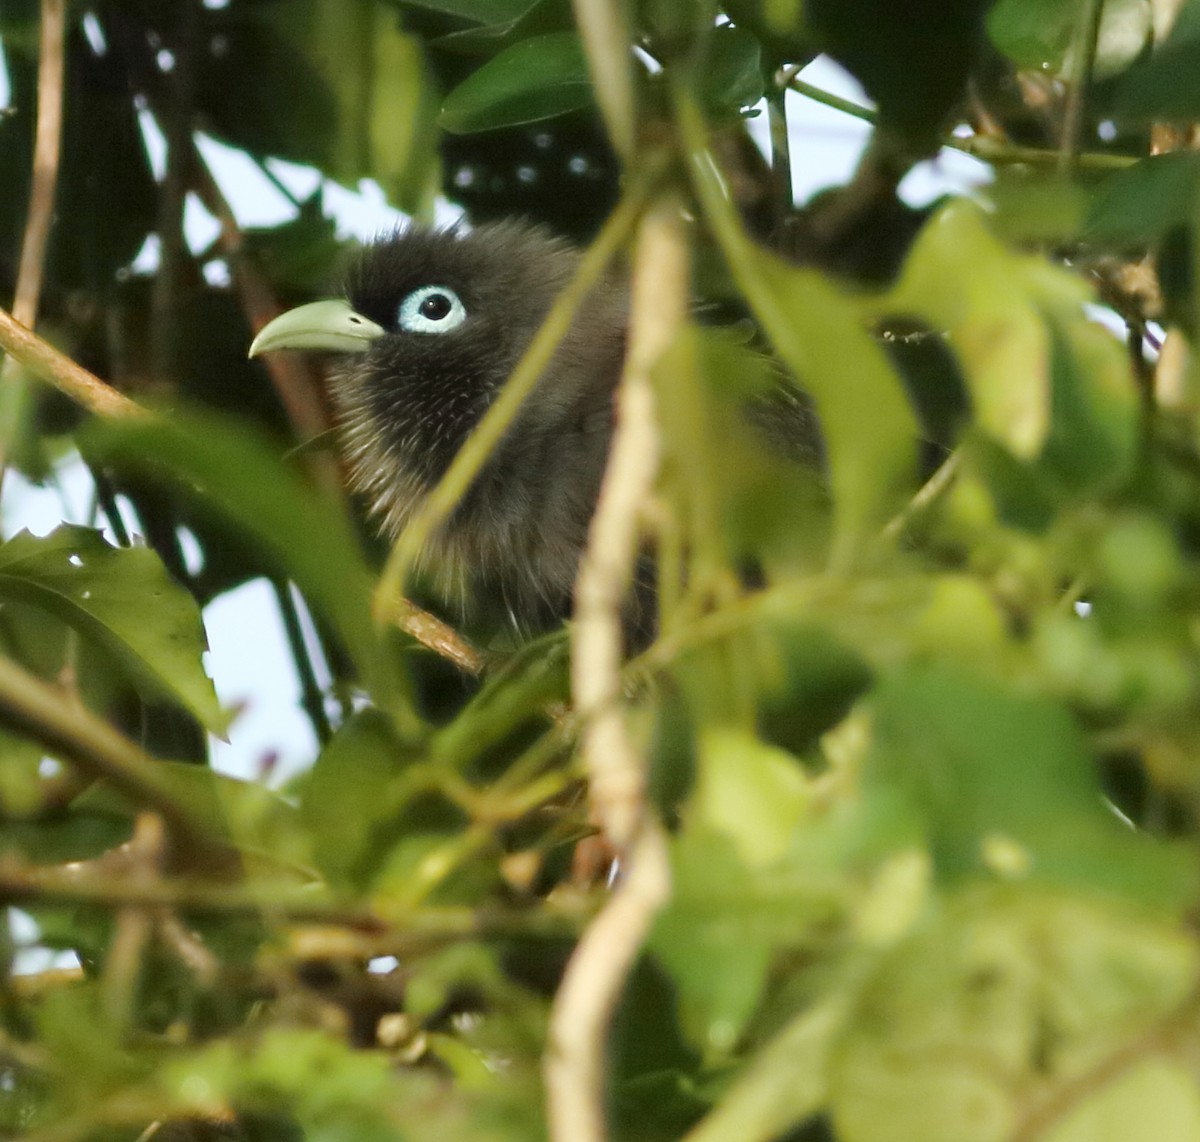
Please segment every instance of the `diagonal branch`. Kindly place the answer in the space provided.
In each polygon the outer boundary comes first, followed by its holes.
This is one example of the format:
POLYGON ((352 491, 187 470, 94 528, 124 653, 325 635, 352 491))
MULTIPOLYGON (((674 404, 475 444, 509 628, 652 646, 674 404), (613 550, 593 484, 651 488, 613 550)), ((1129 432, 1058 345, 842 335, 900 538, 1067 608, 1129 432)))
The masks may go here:
POLYGON ((21 362, 28 371, 51 384, 65 395, 87 410, 99 416, 125 416, 137 414, 147 415, 144 409, 58 350, 4 310, 0 309, 0 349, 21 362))

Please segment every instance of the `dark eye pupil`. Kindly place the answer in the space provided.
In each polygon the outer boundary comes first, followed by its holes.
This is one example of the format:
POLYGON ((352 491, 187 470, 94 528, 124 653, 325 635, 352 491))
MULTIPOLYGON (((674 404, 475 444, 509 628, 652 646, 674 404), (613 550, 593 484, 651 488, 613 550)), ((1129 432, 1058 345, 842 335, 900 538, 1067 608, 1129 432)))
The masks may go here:
POLYGON ((446 295, 439 293, 435 293, 424 299, 419 306, 419 311, 422 316, 431 321, 438 321, 448 316, 452 308, 452 303, 446 295))

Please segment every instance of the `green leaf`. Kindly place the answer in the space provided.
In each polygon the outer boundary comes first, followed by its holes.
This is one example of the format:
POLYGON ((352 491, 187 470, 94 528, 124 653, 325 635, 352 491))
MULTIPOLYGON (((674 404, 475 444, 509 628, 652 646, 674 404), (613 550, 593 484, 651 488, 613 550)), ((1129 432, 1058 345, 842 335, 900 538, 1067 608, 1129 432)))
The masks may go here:
POLYGON ((528 643, 489 678, 482 689, 432 741, 430 751, 432 756, 443 758, 461 771, 467 771, 473 761, 495 751, 505 738, 531 719, 543 714, 551 703, 569 701, 569 643, 559 632, 528 643))
POLYGON ((1114 109, 1120 116, 1140 120, 1161 120, 1190 121, 1200 116, 1200 94, 1194 81, 1200 62, 1200 23, 1186 4, 1168 39, 1143 62, 1130 69, 1120 81, 1114 100, 1114 109))
POLYGON ((894 312, 916 315, 934 328, 945 329, 964 370, 978 425, 1001 441, 1015 454, 1027 458, 1039 452, 1049 429, 1049 337, 1029 297, 1023 276, 1030 267, 989 235, 977 210, 965 204, 953 204, 936 213, 919 233, 896 288, 884 303, 894 312))
POLYGON ((253 258, 275 287, 290 294, 318 293, 328 287, 330 272, 344 248, 336 236, 336 223, 324 213, 323 194, 319 189, 312 197, 301 204, 296 218, 269 229, 247 229, 243 235, 247 255, 253 258))
POLYGON ((158 1088, 172 1100, 161 1116, 209 1119, 231 1104, 251 1109, 258 1114, 281 1113, 298 1126, 307 1142, 397 1142, 396 1108, 426 1103, 435 1095, 428 1078, 395 1067, 386 1052, 356 1050, 344 1038, 298 1026, 270 1027, 241 1043, 227 1038, 167 1059, 158 1073, 158 1088))
POLYGON ((1079 314, 1061 311, 1048 319, 1052 341, 1051 398, 1051 421, 1040 464, 1066 487, 1078 493, 1116 486, 1128 475, 1135 456, 1140 430, 1132 382, 1122 346, 1107 329, 1081 319, 1079 314))
MULTIPOLYGON (((1052 468, 1072 440, 1089 442, 1074 451, 1102 443, 1102 453, 1085 458, 1094 478, 1103 463, 1113 480, 1119 479, 1134 456, 1136 422, 1135 388, 1119 339, 1085 320, 1083 307, 1092 297, 1076 276, 1045 263, 1042 259, 1012 252, 989 233, 976 206, 957 201, 935 214, 918 236, 895 289, 867 305, 873 313, 914 315, 932 327, 946 330, 971 395, 976 425, 1020 460, 1031 461, 1046 452, 1052 468)), ((1057 464, 1063 475, 1076 484, 1080 483, 1070 465, 1057 464)))
POLYGON ((399 206, 414 212, 427 205, 436 163, 432 125, 433 110, 420 45, 400 29, 396 15, 384 5, 369 3, 346 4, 336 0, 283 0, 251 11, 235 6, 208 16, 217 29, 201 59, 199 100, 214 133, 258 157, 275 156, 315 165, 333 179, 353 188, 361 178, 375 178, 399 206))
MULTIPOLYGON (((1132 1126, 1133 1136, 1191 1138, 1196 1122, 1196 1081, 1189 1076, 1191 1095, 1181 1093, 1179 1075, 1133 1079, 1153 1055, 1129 1049, 1145 1036, 1160 1034, 1193 989, 1198 960, 1196 940, 1158 916, 1115 904, 1111 899, 1086 900, 1060 893, 975 888, 954 897, 890 955, 865 988, 830 1063, 833 1113, 838 1138, 847 1142, 961 1142, 997 1142, 1014 1137, 1029 1108, 1079 1084, 1061 1127, 1038 1132, 1054 1140, 1129 1137, 1108 1132, 1085 1133, 1084 1123, 1096 1125, 1104 1107, 1130 1116, 1128 1081, 1145 1095, 1157 1090, 1166 1096, 1165 1106, 1139 1105, 1145 1122, 1183 1123, 1185 1134, 1145 1132, 1142 1124, 1132 1126), (1127 1065, 1105 1065, 1126 1055, 1127 1065)), ((1173 1072, 1164 1052, 1163 1069, 1173 1072)))
POLYGON ((869 536, 885 523, 908 492, 914 470, 917 423, 900 381, 880 347, 859 323, 852 303, 820 273, 791 266, 739 237, 727 251, 735 276, 779 354, 816 405, 828 455, 829 478, 834 504, 833 564, 843 567, 869 536))
MULTIPOLYGON (((71 861, 84 861, 94 859, 126 842, 132 834, 132 820, 130 814, 114 806, 109 811, 75 804, 64 814, 54 819, 25 822, 12 820, 8 815, 9 806, 4 804, 5 820, 0 825, 0 854, 31 864, 58 865, 71 861)), ((12 763, 6 745, 4 754, 0 756, 5 769, 12 763)))
POLYGON ((1200 1094, 1192 1071, 1179 1061, 1150 1058, 1117 1075, 1066 1117, 1062 1124, 1047 1134, 1047 1142, 1124 1142, 1135 1137, 1171 1139, 1175 1142, 1200 1142, 1200 1094))
POLYGON ((368 882, 389 839, 394 839, 396 820, 414 789, 403 780, 414 760, 398 741, 388 720, 375 711, 365 710, 343 725, 321 752, 305 784, 300 811, 314 838, 316 864, 332 885, 361 887, 368 882))
POLYGON ((42 539, 23 531, 0 547, 0 598, 27 604, 51 614, 106 649, 134 683, 151 695, 177 701, 214 733, 223 733, 230 717, 220 708, 213 685, 203 668, 202 655, 207 646, 199 611, 192 597, 170 578, 156 553, 144 547, 114 548, 92 529, 63 525, 42 539))
POLYGON ((558 32, 530 38, 510 47, 485 64, 446 96, 439 118, 440 126, 453 133, 468 133, 535 122, 591 106, 594 99, 586 61, 578 36, 571 32, 558 32))
POLYGON ((656 920, 649 946, 670 972, 680 1000, 681 1020, 690 1037, 707 1049, 729 1052, 761 998, 774 943, 772 930, 779 927, 766 913, 782 901, 767 902, 740 857, 732 840, 719 832, 692 827, 673 847, 673 896, 670 905, 656 920))
POLYGON ((1085 739, 1064 709, 1048 699, 1024 697, 944 665, 893 672, 873 696, 874 740, 863 775, 865 789, 900 789, 925 822, 936 871, 951 881, 968 876, 1037 877, 1170 903, 1191 890, 1190 861, 1167 847, 1127 831, 1102 805, 1094 761, 1085 739))
POLYGON ((1185 150, 1148 157, 1106 178, 1100 186, 1088 210, 1085 237, 1103 245, 1143 247, 1153 244, 1176 226, 1190 225, 1194 216, 1197 189, 1200 185, 1200 155, 1193 151, 1185 150))
POLYGON ((404 6, 425 9, 468 20, 481 25, 489 26, 515 23, 542 0, 400 0, 404 6))
POLYGON ((701 98, 707 108, 716 111, 732 112, 758 102, 765 92, 764 67, 761 47, 757 38, 748 32, 729 26, 716 28, 706 42, 705 64, 702 73, 701 98))
MULTIPOLYGON (((311 876, 312 858, 310 841, 301 827, 301 817, 296 808, 283 797, 260 782, 241 780, 195 764, 163 761, 156 765, 156 778, 166 794, 187 807, 194 820, 210 837, 228 841, 244 856, 252 858, 257 875, 280 874, 290 877, 298 870, 311 876)), ((81 814, 129 821, 140 807, 130 804, 123 796, 102 783, 94 784, 72 802, 72 810, 81 814)))
POLYGON ((793 834, 812 805, 811 784, 795 757, 732 727, 710 726, 701 728, 698 744, 698 776, 689 811, 695 822, 721 832, 733 840, 746 867, 753 869, 777 862, 789 849, 793 834))
MULTIPOLYGON (((1088 16, 1086 0, 999 0, 988 13, 987 28, 993 44, 1020 67, 1059 72, 1070 66, 1069 50, 1080 22, 1088 16)), ((1131 63, 1147 43, 1152 29, 1150 0, 1108 0, 1104 5, 1094 67, 1095 74, 1102 78, 1116 74, 1131 63)))
POLYGON ((335 504, 307 486, 278 460, 278 450, 233 420, 176 411, 170 420, 141 418, 92 423, 82 439, 89 452, 175 488, 182 496, 196 498, 233 524, 289 577, 326 616, 346 645, 362 679, 383 706, 395 697, 400 680, 380 641, 371 616, 372 579, 348 520, 335 504))
POLYGON ((687 1142, 766 1142, 786 1136, 789 1128, 798 1125, 821 1109, 828 1096, 829 1057, 849 1008, 849 996, 834 991, 796 1017, 751 1058, 711 1113, 687 1136, 687 1142))

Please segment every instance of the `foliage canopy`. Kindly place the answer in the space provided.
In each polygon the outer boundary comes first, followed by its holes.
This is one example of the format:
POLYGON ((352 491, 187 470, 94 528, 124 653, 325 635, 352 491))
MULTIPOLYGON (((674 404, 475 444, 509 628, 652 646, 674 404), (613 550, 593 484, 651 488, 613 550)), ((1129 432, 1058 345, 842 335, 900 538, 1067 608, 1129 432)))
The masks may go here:
MULTIPOLYGON (((577 708, 568 632, 520 646, 502 630, 445 631, 394 593, 404 567, 365 536, 327 449, 317 362, 245 360, 251 332, 286 304, 323 293, 344 251, 318 189, 273 229, 239 228, 197 139, 234 146, 286 189, 281 159, 348 186, 373 177, 395 206, 427 219, 442 188, 479 220, 521 212, 634 261, 662 217, 691 265, 690 309, 650 368, 662 461, 640 528, 658 552, 660 631, 613 676, 619 718, 648 784, 645 822, 661 822, 671 883, 629 972, 609 961, 618 993, 600 1092, 611 1138, 699 1142, 1200 1139, 1200 845, 1200 384, 1194 359, 1198 0, 731 0, 720 6, 659 0, 185 0, 75 0, 65 11, 65 115, 37 332, 155 414, 91 418, 34 376, 62 374, 8 335, 0 424, 3 463, 39 481, 76 448, 95 477, 95 522, 0 544, 0 898, 35 920, 38 946, 74 952, 78 969, 28 973, 14 913, 0 929, 0 1136, 66 1142, 147 1138, 519 1142, 548 1134, 542 1071, 565 963, 639 877, 637 847, 611 886, 595 873, 579 740, 598 711, 577 708), (205 736, 229 726, 203 665, 203 605, 259 576, 274 583, 320 750, 310 771, 282 790, 217 774, 206 763, 205 736), (854 178, 797 210, 790 189, 787 89, 875 124, 854 178), (816 404, 826 452, 821 479, 761 446, 742 410, 794 383, 816 404), (895 196, 904 174, 948 145, 992 164, 989 186, 915 211, 895 196), (813 89, 800 69, 824 52, 854 73, 875 109, 813 89), (189 249, 182 220, 198 201, 218 220, 212 247, 189 249), (766 114, 774 148, 765 159, 747 141, 746 116, 766 114), (165 170, 154 172, 142 132, 165 138, 165 170), (157 272, 130 270, 153 234, 157 272), (472 677, 463 634, 486 646, 472 677)), ((0 129, 0 297, 14 297, 32 198, 39 68, 58 4, 5 0, 0 25, 11 103, 0 129)), ((631 342, 657 318, 634 312, 631 342)))

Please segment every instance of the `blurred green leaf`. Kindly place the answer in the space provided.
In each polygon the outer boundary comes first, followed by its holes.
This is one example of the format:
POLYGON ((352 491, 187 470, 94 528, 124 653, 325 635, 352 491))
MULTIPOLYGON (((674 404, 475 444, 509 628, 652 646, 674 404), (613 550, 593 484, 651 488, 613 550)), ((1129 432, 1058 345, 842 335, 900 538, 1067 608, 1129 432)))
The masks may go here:
MULTIPOLYGON (((1090 210, 1094 209, 1095 196, 1077 183, 1021 168, 1006 167, 998 170, 993 184, 978 191, 994 208, 990 221, 995 233, 1006 241, 1021 246, 1033 243, 1067 242, 1077 239, 1087 226, 1090 210)), ((1117 174, 1100 185, 1104 189, 1117 174)))
POLYGON ((1180 15, 1166 41, 1147 58, 1131 69, 1121 79, 1115 95, 1114 109, 1120 116, 1140 120, 1192 120, 1200 113, 1200 99, 1193 81, 1200 62, 1200 22, 1188 11, 1189 5, 1184 5, 1180 15))
MULTIPOLYGON (((933 327, 945 329, 961 362, 979 427, 995 435, 1018 456, 1028 457, 1039 452, 1049 429, 1049 337, 1021 279, 1023 268, 1034 268, 1001 246, 986 230, 974 208, 957 202, 936 213, 920 232, 888 303, 895 312, 917 315, 933 327)), ((1072 278, 1070 288, 1079 289, 1072 278)))
MULTIPOLYGON (((299 812, 288 800, 259 782, 235 778, 196 764, 162 761, 156 767, 156 777, 167 795, 187 806, 194 819, 209 836, 228 842, 244 856, 258 875, 291 877, 295 874, 311 875, 312 859, 310 839, 302 832, 299 812)), ((102 783, 96 783, 72 802, 72 810, 86 815, 115 816, 130 821, 139 808, 102 783)))
POLYGON ((233 524, 304 591, 334 626, 355 661, 361 679, 386 706, 401 682, 385 654, 370 614, 373 579, 363 560, 356 535, 337 506, 308 486, 278 461, 278 450, 236 422, 207 415, 175 413, 170 420, 143 418, 93 423, 85 434, 87 448, 106 461, 174 486, 182 496, 197 498, 233 524))
POLYGON ((390 723, 376 711, 365 710, 351 718, 323 749, 305 783, 301 806, 302 818, 316 840, 315 862, 334 887, 363 887, 376 870, 371 861, 376 861, 386 838, 395 838, 397 817, 407 801, 417 791, 403 780, 415 760, 396 738, 390 723))
POLYGON ((936 870, 949 881, 988 875, 1019 879, 1030 876, 1163 902, 1181 900, 1194 886, 1189 863, 1167 847, 1126 831, 1102 806, 1094 762, 1083 735, 1060 706, 1044 698, 1027 698, 944 666, 893 672, 873 694, 874 739, 863 781, 903 790, 917 813, 924 817, 936 870))
POLYGON ((804 19, 820 47, 853 73, 879 107, 880 126, 896 130, 918 148, 932 147, 952 108, 960 99, 983 36, 983 22, 990 0, 805 0, 804 19))
POLYGON ((731 112, 756 103, 763 97, 765 90, 764 66, 760 44, 756 37, 735 27, 724 26, 716 28, 705 44, 705 63, 702 73, 701 97, 706 107, 715 111, 731 112))
POLYGON ((198 608, 190 595, 169 578, 157 554, 143 547, 112 548, 96 530, 64 525, 42 539, 23 531, 0 547, 0 597, 38 607, 105 647, 128 676, 150 694, 176 700, 216 734, 224 731, 230 719, 221 708, 200 656, 208 648, 198 608))
POLYGON ((1088 210, 1085 236, 1090 240, 1104 245, 1142 247, 1155 243, 1175 226, 1190 225, 1194 214, 1197 189, 1200 184, 1200 155, 1186 150, 1152 156, 1142 159, 1125 170, 1110 175, 1102 182, 1088 210))
MULTIPOLYGON (((3 803, 4 819, 0 826, 0 850, 6 857, 37 865, 55 865, 67 862, 94 859, 126 842, 132 834, 132 821, 127 813, 74 806, 66 813, 52 820, 21 821, 12 819, 9 803, 3 803)), ((13 761, 6 746, 2 756, 5 770, 13 761)))
MULTIPOLYGON (((694 827, 674 845, 673 861, 674 887, 672 902, 656 921, 649 946, 669 970, 679 994, 682 1024, 701 1048, 726 1054, 733 1046, 761 998, 774 944, 771 933, 786 923, 773 912, 786 902, 766 899, 738 855, 734 840, 715 830, 694 827)), ((798 910, 792 913, 789 927, 801 928, 804 919, 798 910)))
POLYGON ((861 326, 854 303, 820 274, 791 265, 752 244, 731 215, 730 206, 708 167, 697 163, 700 198, 715 227, 734 277, 780 357, 814 402, 825 441, 834 520, 832 565, 843 567, 877 528, 883 525, 905 496, 915 467, 916 419, 900 382, 880 347, 861 326))
POLYGON ((796 758, 755 738, 752 734, 729 727, 709 726, 701 728, 698 745, 698 775, 689 811, 694 827, 704 827, 723 833, 735 843, 740 859, 750 870, 777 862, 789 848, 792 836, 810 808, 813 796, 810 783, 796 758))
POLYGON ((399 0, 404 6, 421 8, 463 18, 482 25, 498 25, 515 22, 542 0, 399 0))
MULTIPOLYGON (((999 0, 988 13, 987 28, 993 44, 1020 67, 1061 72, 1069 61, 1069 53, 1076 30, 1088 12, 1085 0, 999 0)), ((1129 65, 1148 42, 1152 26, 1150 0, 1105 0, 1095 63, 1095 73, 1101 77, 1112 76, 1129 65)))
POLYGON ((202 60, 199 97, 215 134, 259 157, 274 156, 315 165, 330 177, 351 187, 365 177, 375 178, 400 206, 413 212, 427 206, 435 164, 431 101, 420 46, 403 32, 389 6, 375 2, 346 4, 331 0, 282 0, 257 12, 232 7, 210 17, 217 29, 202 60))
POLYGON ((438 122, 446 130, 457 133, 469 133, 539 121, 591 106, 593 99, 590 79, 580 41, 574 33, 564 32, 532 37, 510 47, 482 66, 445 97, 438 122))

